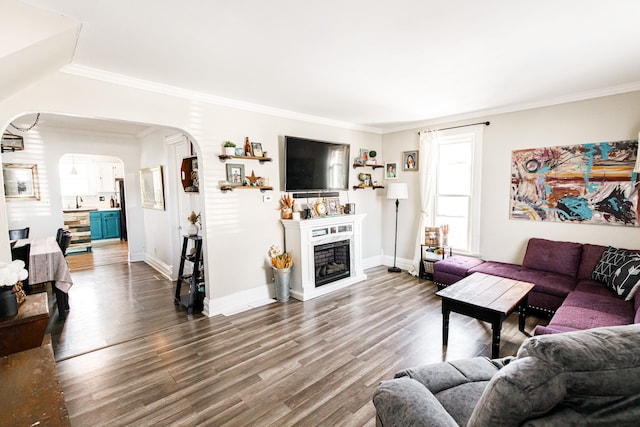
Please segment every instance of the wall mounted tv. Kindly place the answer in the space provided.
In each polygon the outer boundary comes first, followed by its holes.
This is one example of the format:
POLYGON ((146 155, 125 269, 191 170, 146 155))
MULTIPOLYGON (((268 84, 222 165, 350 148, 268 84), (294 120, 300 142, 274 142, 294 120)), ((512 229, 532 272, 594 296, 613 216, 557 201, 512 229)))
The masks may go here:
POLYGON ((310 191, 333 190, 348 190, 350 148, 348 144, 336 143, 289 136, 285 136, 285 167, 284 171, 285 191, 290 192, 297 191, 301 192, 310 191))

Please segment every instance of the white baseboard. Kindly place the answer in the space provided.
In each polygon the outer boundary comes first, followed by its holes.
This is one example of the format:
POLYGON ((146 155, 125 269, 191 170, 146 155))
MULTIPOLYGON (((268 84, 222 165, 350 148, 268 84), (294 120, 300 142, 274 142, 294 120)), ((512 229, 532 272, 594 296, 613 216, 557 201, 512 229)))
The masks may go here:
POLYGON ((362 262, 363 268, 364 269, 366 269, 376 267, 382 265, 382 257, 380 255, 376 256, 367 258, 363 258, 362 262))
POLYGON ((204 307, 203 314, 210 317, 220 314, 227 316, 257 307, 271 303, 276 302, 274 298, 275 292, 273 284, 266 284, 261 286, 222 297, 213 299, 206 297, 204 301, 204 307))
MULTIPOLYGON (((411 270, 413 267, 413 261, 408 259, 400 258, 396 258, 396 266, 403 270, 411 270)), ((392 256, 384 255, 383 258, 383 265, 388 266, 390 267, 394 265, 394 257, 392 256)))
POLYGON ((131 252, 129 254, 129 262, 137 262, 146 261, 146 254, 143 252, 139 252, 135 253, 131 252))
POLYGON ((172 276, 173 266, 169 265, 165 263, 161 260, 157 258, 147 254, 143 259, 145 263, 146 263, 170 280, 172 276))

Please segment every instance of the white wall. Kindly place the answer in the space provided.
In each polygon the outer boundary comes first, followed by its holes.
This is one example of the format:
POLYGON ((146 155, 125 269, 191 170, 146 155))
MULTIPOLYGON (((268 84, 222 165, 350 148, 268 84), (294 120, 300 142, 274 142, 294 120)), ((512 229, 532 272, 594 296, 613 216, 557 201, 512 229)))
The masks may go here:
MULTIPOLYGON (((204 199, 204 211, 206 220, 207 294, 211 314, 215 313, 219 305, 235 303, 233 295, 241 295, 242 300, 268 294, 272 273, 264 268, 264 257, 269 247, 275 243, 283 245, 283 230, 279 220, 278 200, 280 196, 281 142, 284 134, 347 143, 351 144, 352 159, 363 148, 381 150, 381 136, 377 134, 218 106, 201 102, 60 73, 55 73, 11 97, 0 100, 0 122, 5 128, 10 120, 27 112, 39 111, 136 122, 182 129, 198 147, 201 178, 201 193, 204 199), (254 161, 242 160, 249 175, 253 169, 260 176, 268 176, 274 189, 272 202, 263 203, 262 193, 250 190, 221 193, 218 188, 219 181, 226 178, 225 164, 217 158, 224 140, 243 141, 246 135, 253 141, 260 142, 275 160, 270 163, 261 164, 254 161)), ((384 195, 381 191, 366 190, 343 192, 340 200, 356 203, 357 212, 367 214, 364 224, 364 255, 369 265, 375 265, 379 260, 381 249, 380 231, 382 220, 380 208, 384 195)), ((140 213, 138 228, 129 231, 143 233, 145 221, 140 213)), ((135 197, 131 197, 128 187, 127 200, 139 204, 139 190, 137 186, 135 197)), ((128 159, 122 157, 127 171, 126 181, 139 183, 137 178, 129 179, 128 159)), ((152 162, 162 161, 164 154, 154 159, 145 151, 145 158, 152 162)), ((350 184, 355 184, 358 170, 351 170, 350 184)), ((2 242, 3 234, 0 229, 0 246, 8 253, 2 242)), ((0 203, 0 211, 5 209, 3 199, 0 203)), ((131 169, 138 174, 137 165, 131 169)), ((151 242, 157 247, 161 242, 151 242)))
MULTIPOLYGON (((522 262, 527 240, 533 237, 633 248, 640 248, 640 227, 538 222, 509 219, 511 151, 518 149, 632 139, 637 139, 640 128, 640 91, 624 94, 511 113, 475 118, 464 123, 490 120, 491 125, 484 128, 483 146, 481 228, 481 256, 486 259, 508 262, 522 262)), ((418 148, 418 128, 409 131, 383 135, 383 153, 385 157, 399 156, 400 151, 418 148)), ((404 214, 407 220, 401 222, 400 236, 415 235, 418 205, 415 197, 405 203, 415 213, 411 215, 404 214)), ((393 250, 393 242, 387 237, 393 234, 393 224, 389 209, 386 205, 384 209, 383 244, 385 253, 393 250)), ((412 241, 399 243, 399 256, 411 259, 414 251, 412 241)), ((400 178, 407 177, 413 195, 417 196, 417 181, 405 172, 400 178)), ((444 127, 458 123, 442 123, 428 128, 444 127)))

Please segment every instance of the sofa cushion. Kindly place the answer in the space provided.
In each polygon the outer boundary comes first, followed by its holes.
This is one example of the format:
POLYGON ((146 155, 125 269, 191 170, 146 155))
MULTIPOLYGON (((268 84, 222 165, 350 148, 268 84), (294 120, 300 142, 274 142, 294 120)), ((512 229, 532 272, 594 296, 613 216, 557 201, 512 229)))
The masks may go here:
POLYGON ((531 238, 528 243, 527 248, 522 265, 527 268, 561 274, 575 277, 579 266, 583 246, 579 243, 554 241, 543 239, 531 238))
POLYGON ((468 270, 469 274, 479 272, 496 276, 533 283, 535 286, 534 291, 564 297, 575 287, 576 281, 573 277, 550 272, 530 269, 515 264, 511 264, 492 261, 488 261, 468 270))
MULTIPOLYGON (((638 419, 638 405, 610 409, 616 403, 624 405, 625 400, 636 398, 640 390, 640 355, 637 350, 640 346, 640 324, 627 326, 600 328, 554 335, 546 335, 530 338, 521 346, 516 359, 498 372, 490 382, 471 415, 469 426, 508 426, 519 425, 526 420, 541 417, 567 408, 571 409, 573 419, 578 419, 580 424, 587 422, 595 424, 626 425, 638 419)), ((566 425, 561 418, 554 417, 554 425, 566 425)))
POLYGON ((634 252, 628 250, 616 248, 609 246, 603 253, 594 270, 590 279, 609 284, 611 277, 620 264, 622 264, 627 257, 634 254, 634 252))
POLYGON ((607 248, 606 246, 587 244, 583 244, 582 253, 579 267, 577 277, 579 280, 590 279, 593 272, 601 257, 603 253, 607 248))
POLYGON ((610 278, 608 285, 611 288, 616 292, 618 296, 622 298, 626 301, 631 301, 640 286, 640 257, 636 255, 631 256, 626 256, 623 262, 618 267, 610 278))

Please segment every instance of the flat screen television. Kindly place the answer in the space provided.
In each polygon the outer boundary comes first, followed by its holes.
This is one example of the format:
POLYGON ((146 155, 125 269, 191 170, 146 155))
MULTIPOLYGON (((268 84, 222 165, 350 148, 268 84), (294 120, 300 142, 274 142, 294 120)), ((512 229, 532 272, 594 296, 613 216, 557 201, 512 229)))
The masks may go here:
POLYGON ((350 146, 346 144, 315 140, 290 136, 285 136, 284 146, 285 150, 285 162, 284 175, 285 191, 289 192, 298 191, 348 190, 350 146))

